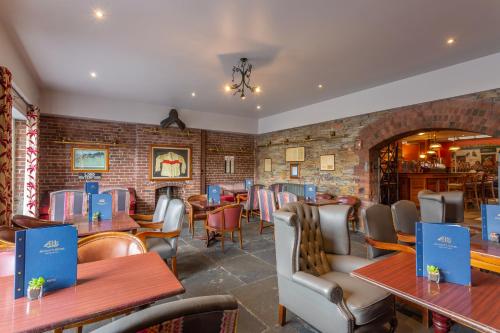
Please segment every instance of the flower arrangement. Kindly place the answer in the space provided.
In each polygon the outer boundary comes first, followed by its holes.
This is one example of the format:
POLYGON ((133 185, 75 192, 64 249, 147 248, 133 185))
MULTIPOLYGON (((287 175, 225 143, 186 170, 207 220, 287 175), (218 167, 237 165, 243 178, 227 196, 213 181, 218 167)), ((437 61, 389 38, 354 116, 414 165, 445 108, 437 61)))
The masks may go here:
POLYGON ((43 287, 45 284, 46 280, 41 276, 37 278, 32 278, 29 282, 28 290, 27 295, 28 293, 28 299, 32 300, 40 298, 43 296, 43 287))
POLYGON ((431 281, 438 283, 440 282, 440 274, 439 267, 432 265, 427 265, 427 271, 428 279, 431 281))

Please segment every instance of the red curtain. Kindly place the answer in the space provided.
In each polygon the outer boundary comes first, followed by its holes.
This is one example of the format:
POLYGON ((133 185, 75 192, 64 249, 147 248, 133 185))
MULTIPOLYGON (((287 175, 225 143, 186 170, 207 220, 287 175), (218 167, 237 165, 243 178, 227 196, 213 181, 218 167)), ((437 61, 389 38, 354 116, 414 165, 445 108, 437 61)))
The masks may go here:
POLYGON ((12 82, 12 77, 11 73, 7 68, 0 66, 0 225, 10 225, 10 223, 12 212, 12 82))
POLYGON ((29 216, 38 217, 39 199, 38 170, 39 138, 39 133, 40 111, 38 107, 31 106, 28 110, 26 115, 27 119, 26 124, 26 162, 24 188, 24 197, 23 214, 29 216))

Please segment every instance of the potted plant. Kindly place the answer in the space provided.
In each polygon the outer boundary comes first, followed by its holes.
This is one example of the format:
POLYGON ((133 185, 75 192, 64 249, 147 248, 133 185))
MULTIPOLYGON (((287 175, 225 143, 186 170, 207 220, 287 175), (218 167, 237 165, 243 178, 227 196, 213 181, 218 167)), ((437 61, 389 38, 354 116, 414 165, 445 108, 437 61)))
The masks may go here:
POLYGON ((29 284, 27 292, 27 296, 29 300, 32 300, 40 298, 43 296, 43 287, 45 283, 45 279, 41 276, 37 278, 32 278, 29 282, 29 284))
POLYGON ((98 222, 100 219, 100 212, 94 212, 92 216, 92 221, 94 222, 98 222))
POLYGON ((431 281, 438 283, 440 282, 440 274, 439 267, 432 265, 427 265, 427 269, 428 279, 431 281))

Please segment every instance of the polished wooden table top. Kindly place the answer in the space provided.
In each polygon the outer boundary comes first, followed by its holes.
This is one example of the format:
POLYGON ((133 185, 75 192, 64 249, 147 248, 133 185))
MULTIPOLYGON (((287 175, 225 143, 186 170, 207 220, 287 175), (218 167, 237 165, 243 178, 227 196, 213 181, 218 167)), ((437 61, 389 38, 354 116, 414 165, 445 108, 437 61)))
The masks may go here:
POLYGON ((318 207, 328 205, 334 205, 339 204, 339 201, 335 199, 316 199, 315 201, 309 200, 301 200, 301 202, 311 206, 316 206, 318 207))
POLYGON ((202 201, 190 201, 191 205, 198 210, 207 211, 207 210, 211 210, 224 206, 234 204, 236 203, 234 202, 221 201, 220 203, 210 203, 206 200, 202 201))
POLYGON ((478 253, 478 254, 486 256, 500 259, 500 243, 494 243, 496 242, 482 240, 481 235, 478 234, 471 237, 471 253, 478 253))
POLYGON ((472 287, 445 282, 438 284, 429 282, 426 278, 416 276, 415 254, 400 253, 388 258, 353 271, 351 275, 378 286, 400 297, 428 308, 433 311, 481 332, 500 332, 500 308, 499 304, 500 288, 500 277, 492 273, 485 273, 478 270, 472 270, 472 287))
POLYGON ((45 331, 97 317, 152 303, 156 301, 183 293, 183 287, 158 254, 154 253, 142 254, 99 261, 78 265, 78 282, 76 286, 48 293, 41 300, 29 301, 25 298, 13 299, 13 276, 0 277, 0 332, 31 332, 45 331))
POLYGON ((75 216, 71 219, 64 222, 70 223, 76 226, 78 230, 78 235, 79 237, 92 235, 98 233, 102 232, 115 231, 129 231, 137 229, 141 227, 126 213, 116 213, 111 220, 104 220, 96 222, 89 222, 87 216, 81 215, 75 216))

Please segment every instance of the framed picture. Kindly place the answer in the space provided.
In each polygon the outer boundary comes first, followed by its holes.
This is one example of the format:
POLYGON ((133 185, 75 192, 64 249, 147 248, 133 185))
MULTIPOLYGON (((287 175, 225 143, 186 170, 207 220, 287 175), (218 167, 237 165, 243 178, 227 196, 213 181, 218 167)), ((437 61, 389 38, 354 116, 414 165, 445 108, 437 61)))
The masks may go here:
POLYGON ((272 159, 268 158, 267 157, 264 161, 264 172, 272 172, 272 159))
POLYGON ((329 155, 321 155, 320 158, 320 171, 334 171, 335 169, 335 155, 333 154, 329 155))
POLYGON ((72 147, 71 158, 71 168, 72 172, 109 172, 109 152, 108 148, 88 147, 76 146, 72 147))
POLYGON ((288 162, 303 162, 305 159, 305 151, 304 147, 294 147, 292 148, 286 148, 285 157, 285 161, 288 162))
POLYGON ((298 163, 290 163, 290 173, 289 178, 292 179, 296 179, 300 177, 300 164, 298 163))
POLYGON ((234 174, 234 167, 235 157, 233 156, 225 156, 225 173, 228 174, 234 174))
POLYGON ((150 179, 154 181, 171 181, 188 180, 192 179, 192 148, 189 146, 161 145, 151 145, 149 162, 150 166, 150 179))

